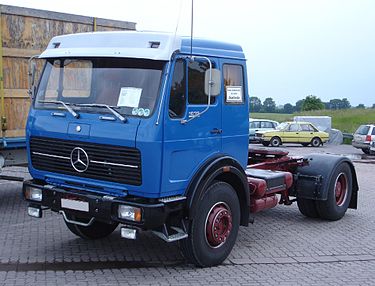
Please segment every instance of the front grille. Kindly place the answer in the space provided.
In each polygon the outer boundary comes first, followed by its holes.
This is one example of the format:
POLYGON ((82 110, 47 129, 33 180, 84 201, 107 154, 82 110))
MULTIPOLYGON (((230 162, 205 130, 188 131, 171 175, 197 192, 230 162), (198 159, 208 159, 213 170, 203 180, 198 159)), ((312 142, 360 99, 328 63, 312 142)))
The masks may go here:
POLYGON ((141 155, 139 149, 117 146, 64 140, 40 137, 30 137, 30 143, 31 163, 35 169, 76 176, 119 183, 134 185, 141 185, 142 181, 141 170, 141 155))

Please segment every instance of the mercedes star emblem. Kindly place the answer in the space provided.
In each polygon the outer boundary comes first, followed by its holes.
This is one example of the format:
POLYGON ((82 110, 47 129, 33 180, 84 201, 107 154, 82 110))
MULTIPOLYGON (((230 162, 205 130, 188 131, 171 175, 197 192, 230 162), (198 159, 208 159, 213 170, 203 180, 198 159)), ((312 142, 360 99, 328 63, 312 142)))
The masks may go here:
POLYGON ((84 172, 88 169, 89 163, 89 159, 87 154, 85 150, 79 147, 75 147, 71 152, 70 157, 71 164, 74 169, 78 172, 84 172))

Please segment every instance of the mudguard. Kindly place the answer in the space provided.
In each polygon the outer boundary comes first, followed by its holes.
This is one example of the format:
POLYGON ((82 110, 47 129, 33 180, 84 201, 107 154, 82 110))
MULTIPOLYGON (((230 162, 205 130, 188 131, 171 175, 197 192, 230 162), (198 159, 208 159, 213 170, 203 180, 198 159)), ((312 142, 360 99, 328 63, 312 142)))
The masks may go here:
POLYGON ((295 188, 297 197, 315 200, 327 200, 328 190, 330 182, 334 179, 332 176, 337 166, 343 163, 347 163, 351 169, 352 179, 352 195, 349 207, 356 209, 357 207, 358 190, 359 190, 357 178, 354 166, 351 160, 347 157, 327 154, 313 154, 305 156, 308 161, 308 165, 299 167, 297 167, 295 188))
POLYGON ((240 164, 234 159, 228 156, 219 156, 206 161, 196 173, 190 183, 185 193, 187 200, 187 209, 189 218, 193 218, 197 203, 203 195, 211 183, 216 180, 221 180, 230 184, 235 190, 239 198, 239 202, 241 207, 241 212, 240 225, 247 226, 249 221, 250 201, 250 195, 246 176, 240 164))

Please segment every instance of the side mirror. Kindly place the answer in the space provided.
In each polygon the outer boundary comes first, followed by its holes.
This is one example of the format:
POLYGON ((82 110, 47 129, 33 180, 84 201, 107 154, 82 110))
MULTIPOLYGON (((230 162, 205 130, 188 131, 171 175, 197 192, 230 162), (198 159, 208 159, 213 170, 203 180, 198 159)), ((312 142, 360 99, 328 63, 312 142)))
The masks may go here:
POLYGON ((207 69, 205 73, 205 94, 208 96, 217 96, 220 94, 221 90, 221 74, 220 70, 216 69, 211 69, 211 80, 210 77, 210 69, 207 69), (211 91, 210 89, 211 87, 211 91))

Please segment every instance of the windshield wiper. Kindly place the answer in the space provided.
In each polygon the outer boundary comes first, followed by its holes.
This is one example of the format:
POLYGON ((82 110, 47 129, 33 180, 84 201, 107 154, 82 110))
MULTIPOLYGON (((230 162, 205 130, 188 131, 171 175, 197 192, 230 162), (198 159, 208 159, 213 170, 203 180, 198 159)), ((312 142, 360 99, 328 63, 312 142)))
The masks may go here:
POLYGON ((69 106, 64 102, 62 101, 48 100, 50 101, 42 100, 38 100, 38 103, 60 104, 70 113, 76 118, 79 118, 79 114, 77 113, 69 106))
POLYGON ((124 123, 128 122, 126 121, 128 120, 119 113, 115 110, 114 111, 113 107, 105 104, 98 104, 92 103, 94 104, 74 104, 75 106, 92 107, 106 108, 121 121, 124 123))

